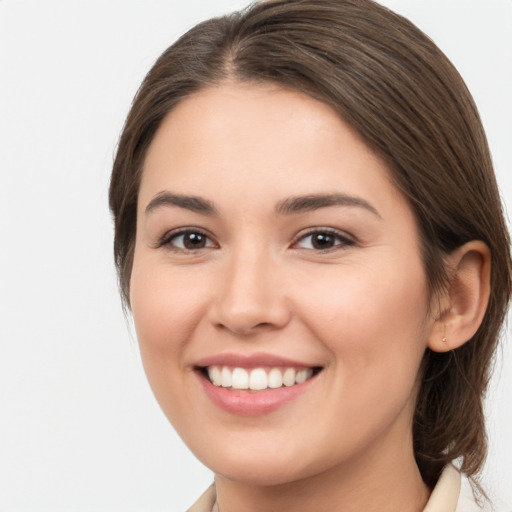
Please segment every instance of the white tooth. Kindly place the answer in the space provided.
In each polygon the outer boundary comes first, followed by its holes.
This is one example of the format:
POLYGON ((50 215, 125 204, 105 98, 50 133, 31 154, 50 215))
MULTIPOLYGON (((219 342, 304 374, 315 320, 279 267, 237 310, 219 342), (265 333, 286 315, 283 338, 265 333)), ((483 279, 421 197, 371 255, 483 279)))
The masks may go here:
POLYGON ((268 387, 271 388, 277 388, 282 387, 283 383, 283 376, 281 370, 277 368, 272 368, 274 369, 271 369, 268 375, 268 387))
POLYGON ((247 371, 242 368, 234 368, 232 372, 232 378, 231 387, 234 389, 249 389, 249 375, 247 371))
POLYGON ((312 368, 308 368, 298 371, 296 377, 296 383, 300 383, 304 382, 313 376, 313 370, 312 368))
POLYGON ((222 387, 231 387, 232 383, 232 376, 231 372, 228 367, 223 367, 221 373, 221 383, 222 387))
POLYGON ((268 382, 267 375, 264 369, 258 368, 252 370, 250 374, 249 381, 249 389, 254 390, 263 390, 267 388, 268 382))
POLYGON ((221 386, 222 383, 221 372, 218 366, 211 366, 213 367, 208 367, 208 375, 212 383, 216 386, 221 386))
POLYGON ((294 368, 287 368, 284 373, 283 376, 283 384, 288 387, 293 386, 295 383, 295 379, 296 373, 294 368))
POLYGON ((306 369, 301 370, 297 371, 295 379, 295 382, 298 384, 302 383, 306 381, 308 377, 308 370, 306 369))

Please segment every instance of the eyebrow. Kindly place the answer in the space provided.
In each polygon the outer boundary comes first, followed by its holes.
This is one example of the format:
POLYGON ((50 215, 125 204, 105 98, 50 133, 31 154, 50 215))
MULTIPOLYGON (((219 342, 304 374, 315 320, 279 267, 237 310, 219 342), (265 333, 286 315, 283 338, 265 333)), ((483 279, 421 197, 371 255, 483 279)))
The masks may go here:
POLYGON ((196 196, 191 196, 173 193, 166 191, 162 191, 155 196, 148 204, 145 210, 146 214, 164 206, 174 206, 202 214, 213 215, 218 215, 218 212, 211 202, 203 198, 196 196))
POLYGON ((308 211, 316 210, 322 208, 334 206, 345 206, 362 208, 372 213, 381 218, 380 214, 375 207, 365 200, 361 198, 342 194, 334 193, 336 194, 320 194, 300 196, 288 198, 278 203, 276 210, 277 213, 286 215, 308 211))
MULTIPOLYGON (((364 199, 358 197, 341 194, 317 194, 291 197, 279 202, 276 206, 276 213, 283 215, 287 215, 320 209, 326 207, 339 206, 358 207, 366 210, 381 218, 377 209, 364 199)), ((191 196, 163 191, 155 196, 148 204, 145 210, 147 214, 164 206, 175 206, 198 213, 210 215, 218 215, 218 211, 212 202, 198 196, 191 196)))

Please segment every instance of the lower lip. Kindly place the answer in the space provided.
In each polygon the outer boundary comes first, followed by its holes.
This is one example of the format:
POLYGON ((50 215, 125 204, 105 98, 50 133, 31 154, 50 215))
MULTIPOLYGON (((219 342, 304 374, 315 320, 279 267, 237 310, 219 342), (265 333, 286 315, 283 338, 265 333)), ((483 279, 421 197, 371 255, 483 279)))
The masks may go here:
POLYGON ((295 384, 294 386, 258 391, 232 391, 222 387, 214 385, 200 373, 196 372, 206 394, 215 405, 232 414, 247 416, 254 416, 266 414, 276 410, 295 399, 307 390, 316 379, 316 375, 301 384, 295 384))

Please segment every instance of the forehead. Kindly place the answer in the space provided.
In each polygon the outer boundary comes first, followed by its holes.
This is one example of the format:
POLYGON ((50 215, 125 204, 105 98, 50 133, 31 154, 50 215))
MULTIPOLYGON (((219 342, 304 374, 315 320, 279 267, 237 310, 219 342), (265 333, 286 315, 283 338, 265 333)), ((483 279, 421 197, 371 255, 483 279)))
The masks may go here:
POLYGON ((227 84, 205 89, 181 101, 163 120, 147 153, 140 191, 140 200, 147 203, 151 196, 167 188, 180 192, 220 197, 229 193, 247 195, 261 193, 267 198, 278 193, 282 195, 299 195, 311 192, 342 192, 378 194, 385 189, 395 195, 397 191, 390 181, 387 167, 362 140, 359 136, 330 106, 297 91, 286 89, 270 84, 227 84))

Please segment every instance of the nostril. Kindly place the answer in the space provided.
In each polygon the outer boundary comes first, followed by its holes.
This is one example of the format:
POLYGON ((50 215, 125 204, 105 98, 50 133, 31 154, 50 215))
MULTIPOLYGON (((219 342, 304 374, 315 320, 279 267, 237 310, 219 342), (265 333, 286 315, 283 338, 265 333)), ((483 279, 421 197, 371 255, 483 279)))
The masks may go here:
POLYGON ((240 336, 247 336, 269 330, 281 328, 289 322, 290 316, 290 309, 288 303, 284 298, 282 292, 272 287, 267 286, 263 283, 258 284, 253 282, 251 288, 238 281, 228 280, 223 288, 210 304, 209 317, 210 322, 218 329, 224 329, 240 336))
POLYGON ((270 330, 276 328, 276 325, 269 322, 261 322, 253 324, 248 323, 242 324, 236 324, 233 322, 226 323, 220 322, 216 324, 217 329, 222 330, 226 330, 230 331, 235 334, 241 336, 250 336, 261 332, 266 330, 270 330))

